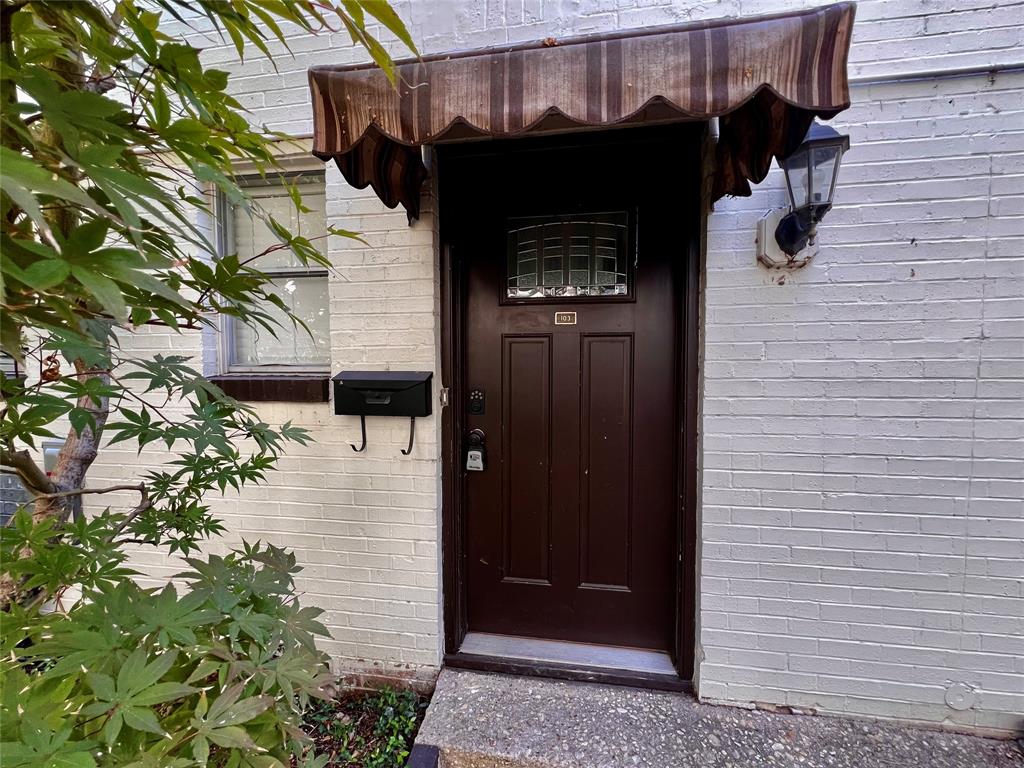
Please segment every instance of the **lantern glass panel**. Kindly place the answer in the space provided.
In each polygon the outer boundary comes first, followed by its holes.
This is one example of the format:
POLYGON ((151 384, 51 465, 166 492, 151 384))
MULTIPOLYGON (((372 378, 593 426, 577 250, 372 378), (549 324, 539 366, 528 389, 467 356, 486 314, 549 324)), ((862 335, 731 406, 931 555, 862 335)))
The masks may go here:
POLYGON ((829 203, 833 194, 833 189, 839 157, 839 147, 835 145, 813 147, 812 152, 812 176, 809 202, 816 205, 829 203))
POLYGON ((808 185, 809 181, 808 166, 808 152, 807 148, 800 148, 786 160, 784 166, 792 208, 795 210, 807 204, 808 200, 808 185))

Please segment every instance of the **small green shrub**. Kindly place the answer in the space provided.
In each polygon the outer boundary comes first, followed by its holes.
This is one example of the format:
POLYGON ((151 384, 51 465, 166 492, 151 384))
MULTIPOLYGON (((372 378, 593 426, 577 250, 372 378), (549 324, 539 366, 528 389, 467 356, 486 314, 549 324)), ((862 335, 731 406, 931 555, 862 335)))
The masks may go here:
POLYGON ((320 609, 299 606, 293 595, 295 573, 299 571, 294 555, 272 546, 248 545, 226 556, 187 559, 190 569, 178 575, 191 589, 182 596, 171 583, 159 590, 141 588, 130 578, 121 549, 101 545, 118 518, 106 514, 87 523, 73 523, 58 537, 53 519, 37 524, 22 510, 13 526, 0 531, 0 556, 27 574, 61 572, 83 586, 83 598, 66 612, 42 613, 39 605, 15 606, 3 619, 0 634, 2 705, 0 716, 0 752, 5 768, 47 766, 54 768, 193 766, 287 766, 295 755, 307 754, 305 765, 324 766, 326 758, 314 758, 300 715, 330 678, 325 656, 315 649, 314 637, 328 632, 317 620, 320 609), (31 556, 16 558, 29 547, 31 556))

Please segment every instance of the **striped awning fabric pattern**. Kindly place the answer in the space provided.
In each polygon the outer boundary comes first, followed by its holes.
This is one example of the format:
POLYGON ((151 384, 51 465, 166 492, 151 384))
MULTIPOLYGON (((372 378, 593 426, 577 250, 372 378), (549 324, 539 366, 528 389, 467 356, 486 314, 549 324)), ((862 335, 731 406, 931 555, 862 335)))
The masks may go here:
POLYGON ((542 132, 720 117, 712 197, 750 195, 750 184, 762 181, 774 157, 785 157, 799 145, 815 116, 828 120, 849 106, 847 60, 855 12, 855 3, 846 2, 771 17, 751 17, 561 41, 549 40, 530 46, 427 57, 398 64, 399 84, 393 87, 381 69, 368 65, 343 67, 317 66, 309 71, 314 119, 313 153, 324 160, 334 158, 347 181, 359 189, 369 185, 389 208, 401 203, 411 218, 419 216, 420 191, 427 174, 420 145, 471 138, 506 138, 542 132))

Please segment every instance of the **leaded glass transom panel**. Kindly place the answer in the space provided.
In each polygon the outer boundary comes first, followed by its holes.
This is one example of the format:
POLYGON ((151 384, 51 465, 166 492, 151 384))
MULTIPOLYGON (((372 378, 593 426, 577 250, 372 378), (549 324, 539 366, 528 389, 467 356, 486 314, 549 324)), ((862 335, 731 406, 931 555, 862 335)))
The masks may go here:
POLYGON ((628 215, 623 212, 554 217, 512 218, 508 223, 507 297, 513 299, 627 296, 629 291, 628 248, 628 215))

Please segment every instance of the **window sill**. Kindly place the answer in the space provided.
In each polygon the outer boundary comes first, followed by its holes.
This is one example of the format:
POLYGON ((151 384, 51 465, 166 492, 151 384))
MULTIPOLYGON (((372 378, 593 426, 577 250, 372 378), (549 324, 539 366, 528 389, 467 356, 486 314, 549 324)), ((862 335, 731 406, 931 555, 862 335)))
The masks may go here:
POLYGON ((228 395, 238 400, 248 402, 329 402, 329 373, 259 374, 240 373, 214 376, 209 380, 220 387, 228 395))

